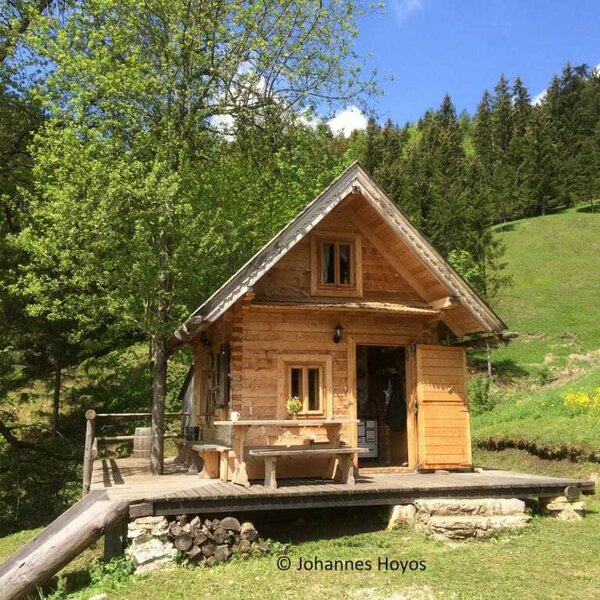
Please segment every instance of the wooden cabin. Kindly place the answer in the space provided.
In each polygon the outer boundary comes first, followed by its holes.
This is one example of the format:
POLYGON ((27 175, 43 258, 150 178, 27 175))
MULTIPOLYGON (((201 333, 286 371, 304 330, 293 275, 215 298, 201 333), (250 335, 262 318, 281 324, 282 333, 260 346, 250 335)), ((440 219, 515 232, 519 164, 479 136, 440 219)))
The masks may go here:
POLYGON ((176 333, 177 343, 192 346, 195 359, 189 391, 189 408, 201 445, 220 450, 218 459, 203 455, 213 465, 209 475, 247 485, 249 480, 262 478, 277 463, 277 477, 331 477, 345 457, 327 449, 348 448, 354 466, 417 470, 472 468, 465 343, 475 338, 501 339, 506 325, 442 257, 357 162, 331 184, 188 318, 176 333), (302 408, 294 418, 285 407, 291 397, 298 397, 302 408))

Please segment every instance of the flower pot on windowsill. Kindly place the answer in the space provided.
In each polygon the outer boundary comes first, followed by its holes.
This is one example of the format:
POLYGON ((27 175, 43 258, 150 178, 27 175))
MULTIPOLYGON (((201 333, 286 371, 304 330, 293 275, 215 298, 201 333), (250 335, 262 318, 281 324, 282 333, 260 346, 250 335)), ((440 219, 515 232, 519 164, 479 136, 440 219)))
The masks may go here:
POLYGON ((302 403, 298 397, 290 397, 286 403, 286 409, 291 419, 296 420, 298 419, 298 416, 303 407, 302 403))

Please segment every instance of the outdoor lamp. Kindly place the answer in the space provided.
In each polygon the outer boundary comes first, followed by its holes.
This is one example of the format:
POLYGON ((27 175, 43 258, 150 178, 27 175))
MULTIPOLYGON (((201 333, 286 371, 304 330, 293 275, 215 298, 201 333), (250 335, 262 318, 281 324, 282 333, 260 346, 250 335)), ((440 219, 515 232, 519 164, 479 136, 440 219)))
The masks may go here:
POLYGON ((339 343, 341 341, 343 332, 343 327, 338 323, 334 329, 334 333, 333 340, 335 343, 339 343))

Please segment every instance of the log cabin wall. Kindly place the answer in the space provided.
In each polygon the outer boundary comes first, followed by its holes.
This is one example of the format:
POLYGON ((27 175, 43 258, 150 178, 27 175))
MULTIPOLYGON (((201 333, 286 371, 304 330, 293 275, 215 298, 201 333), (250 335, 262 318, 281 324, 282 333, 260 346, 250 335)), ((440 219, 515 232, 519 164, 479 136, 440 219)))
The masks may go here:
POLYGON ((391 298, 398 302, 423 302, 423 298, 415 291, 369 240, 363 235, 351 220, 353 211, 349 203, 345 202, 329 215, 307 236, 299 242, 267 273, 259 281, 255 287, 256 298, 275 300, 280 299, 305 301, 310 302, 314 298, 311 294, 311 236, 326 237, 328 233, 360 235, 362 250, 360 258, 362 265, 362 274, 363 300, 373 300, 391 298))
MULTIPOLYGON (((303 358, 319 364, 329 362, 324 374, 326 385, 323 417, 356 418, 355 390, 348 390, 354 379, 355 362, 349 356, 349 340, 375 341, 380 345, 407 345, 417 340, 427 343, 436 341, 435 324, 420 316, 403 316, 371 313, 325 312, 310 308, 311 301, 324 299, 311 295, 311 240, 309 236, 302 240, 254 286, 254 294, 247 294, 230 309, 231 341, 231 410, 241 412, 241 419, 286 419, 285 402, 289 394, 281 364, 288 357, 303 358), (268 307, 263 302, 294 301, 305 307, 268 307), (345 328, 340 344, 333 341, 334 327, 339 323, 345 328)), ((329 233, 345 233, 360 235, 363 293, 363 300, 392 299, 397 302, 418 303, 423 300, 348 219, 341 207, 323 221, 312 233, 317 236, 329 233)), ((327 440, 324 428, 311 426, 307 417, 307 426, 301 429, 269 428, 250 428, 246 444, 253 446, 323 442, 327 440)), ((322 475, 328 461, 311 460, 309 464, 297 458, 281 467, 282 476, 309 475, 322 475)), ((340 437, 349 444, 357 445, 356 426, 344 425, 340 437)), ((262 477, 262 461, 248 461, 249 477, 262 477)), ((212 335, 218 334, 221 326, 218 321, 211 329, 212 335)))
MULTIPOLYGON (((304 391, 313 380, 310 396, 302 393, 306 418, 356 418, 356 346, 402 346, 411 348, 405 354, 408 411, 407 434, 410 467, 437 468, 441 463, 449 468, 469 468, 468 409, 466 393, 453 366, 441 365, 439 370, 426 369, 413 343, 434 352, 440 339, 447 343, 472 334, 500 335, 507 327, 435 250, 357 163, 352 165, 188 318, 176 332, 176 338, 195 340, 195 387, 199 406, 205 405, 198 422, 210 425, 214 419, 227 419, 233 410, 246 419, 280 419, 285 416, 285 402, 301 378, 304 391), (230 352, 229 406, 219 414, 203 400, 203 386, 210 378, 210 359, 226 341, 230 352), (437 409, 444 404, 454 412, 457 432, 438 431, 429 445, 421 438, 437 428, 437 409), (314 383, 317 379, 325 390, 324 413, 314 409, 314 383), (337 345, 333 339, 334 329, 339 323, 345 330, 337 345), (428 415, 417 414, 417 403, 429 403, 428 415), (462 439, 461 445, 452 441, 452 452, 446 452, 447 438, 462 439)), ((326 431, 309 424, 303 429, 284 427, 250 428, 247 443, 258 446, 323 441, 326 431)), ((464 349, 438 346, 458 364, 464 362, 464 349)), ((357 440, 356 427, 348 424, 341 433, 343 440, 355 446, 357 440)), ((250 477, 261 476, 249 465, 250 477)), ((467 371, 459 366, 463 378, 467 371)))

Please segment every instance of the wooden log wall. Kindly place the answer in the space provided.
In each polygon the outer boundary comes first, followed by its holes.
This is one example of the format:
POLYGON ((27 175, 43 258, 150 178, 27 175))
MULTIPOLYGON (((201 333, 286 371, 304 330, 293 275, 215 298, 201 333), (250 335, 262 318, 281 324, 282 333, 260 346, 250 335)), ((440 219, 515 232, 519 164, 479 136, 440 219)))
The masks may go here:
MULTIPOLYGON (((371 338, 383 346, 387 338, 392 344, 437 343, 439 320, 429 317, 365 313, 332 312, 285 306, 266 308, 264 302, 292 302, 298 305, 308 305, 319 298, 311 295, 311 238, 308 234, 254 285, 254 289, 241 299, 206 331, 215 354, 223 341, 229 342, 231 351, 231 389, 229 410, 239 412, 245 419, 273 419, 282 417, 282 406, 287 398, 287 390, 282 391, 281 355, 301 355, 315 358, 330 357, 330 392, 334 418, 356 418, 356 406, 351 392, 353 363, 349 358, 349 337, 367 344, 371 338), (341 343, 333 343, 333 329, 339 323, 345 328, 341 343), (264 305, 259 309, 252 304, 255 299, 264 305)), ((360 235, 363 282, 363 300, 388 300, 409 304, 429 303, 447 297, 448 293, 430 271, 377 212, 360 196, 345 202, 322 221, 311 234, 342 233, 360 235)), ((325 428, 250 428, 247 439, 247 446, 320 442, 327 440, 325 428)), ((478 325, 461 306, 456 306, 444 314, 445 323, 451 324, 455 334, 462 334, 478 325)), ((280 472, 292 476, 296 473, 308 474, 300 459, 281 466, 280 472)), ((263 476, 263 462, 249 459, 248 472, 251 478, 263 476)), ((356 445, 356 427, 343 426, 341 439, 356 445)), ((328 464, 312 460, 315 474, 323 473, 328 464)), ((228 415, 215 414, 218 419, 228 415)), ((330 416, 326 411, 321 418, 330 416)))
MULTIPOLYGON (((307 236, 283 257, 255 286, 255 290, 257 298, 280 298, 304 300, 309 299, 310 291, 311 251, 310 236, 307 236)), ((362 241, 362 253, 363 299, 372 299, 393 296, 394 300, 400 302, 422 302, 422 299, 390 263, 385 259, 374 245, 363 236, 362 241)), ((360 232, 347 216, 348 209, 342 206, 326 217, 314 230, 315 236, 325 232, 346 233, 356 234, 360 232)))

